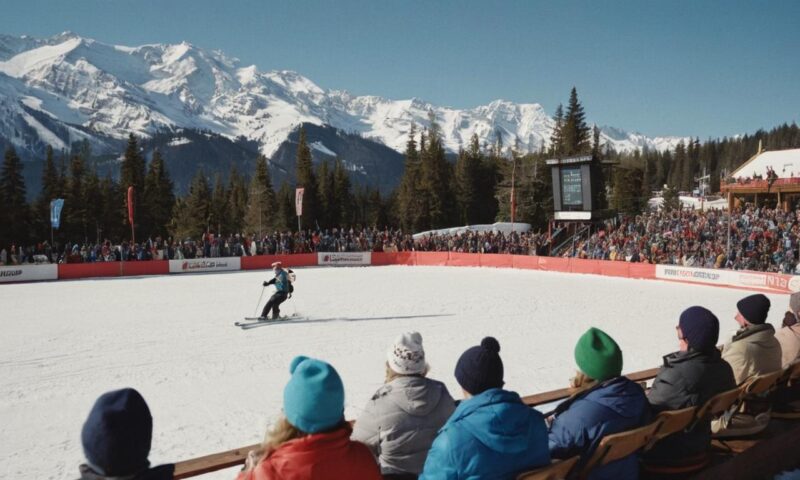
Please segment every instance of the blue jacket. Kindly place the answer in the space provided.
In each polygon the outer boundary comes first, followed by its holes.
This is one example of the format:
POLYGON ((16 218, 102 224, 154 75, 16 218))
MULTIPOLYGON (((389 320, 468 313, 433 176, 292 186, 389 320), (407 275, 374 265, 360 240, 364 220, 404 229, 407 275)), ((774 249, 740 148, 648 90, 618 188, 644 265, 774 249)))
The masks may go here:
MULTIPOLYGON (((549 435, 549 449, 553 458, 565 459, 575 455, 581 455, 581 460, 576 468, 580 469, 594 452, 603 436, 628 430, 642 426, 648 422, 651 416, 649 404, 642 387, 624 377, 617 377, 606 381, 564 402, 557 407, 549 435)), ((638 479, 638 455, 632 455, 592 471, 589 478, 593 480, 602 479, 638 479)))
POLYGON ((276 274, 274 278, 266 284, 274 284, 276 288, 277 292, 290 293, 290 289, 289 284, 288 275, 286 271, 281 268, 276 274))
POLYGON ((443 479, 513 479, 521 472, 550 463, 550 458, 547 447, 547 430, 542 415, 537 411, 523 404, 517 393, 494 388, 461 402, 437 435, 428 454, 420 480, 443 479))

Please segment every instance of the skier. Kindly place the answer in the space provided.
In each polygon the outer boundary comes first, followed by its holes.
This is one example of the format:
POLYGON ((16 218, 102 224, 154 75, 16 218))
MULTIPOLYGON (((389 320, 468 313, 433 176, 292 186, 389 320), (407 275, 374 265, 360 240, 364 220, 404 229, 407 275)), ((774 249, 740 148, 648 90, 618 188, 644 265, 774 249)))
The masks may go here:
POLYGON ((272 319, 278 319, 280 312, 279 305, 287 299, 291 297, 291 293, 293 289, 291 285, 289 275, 284 269, 283 271, 281 261, 273 262, 272 265, 275 277, 268 281, 263 282, 264 287, 274 284, 277 290, 270 298, 264 307, 260 319, 267 319, 269 311, 272 310, 272 319))

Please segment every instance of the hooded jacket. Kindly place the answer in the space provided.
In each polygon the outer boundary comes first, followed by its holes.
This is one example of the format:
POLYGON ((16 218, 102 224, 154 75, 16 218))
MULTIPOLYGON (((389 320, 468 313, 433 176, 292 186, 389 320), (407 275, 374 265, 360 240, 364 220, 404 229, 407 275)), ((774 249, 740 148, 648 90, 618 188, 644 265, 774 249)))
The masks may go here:
POLYGON ((730 364, 734 373, 736 383, 740 384, 749 377, 755 374, 765 374, 780 370, 782 353, 780 344, 774 335, 775 331, 771 324, 750 325, 737 331, 730 342, 723 347, 722 358, 730 364))
POLYGON ((775 333, 775 337, 778 341, 781 347, 782 357, 782 367, 784 368, 792 363, 800 357, 800 323, 797 324, 783 327, 775 333))
POLYGON ((378 459, 383 474, 394 474, 409 473, 418 475, 422 470, 429 450, 439 429, 443 426, 455 409, 455 403, 444 383, 418 376, 401 376, 382 386, 368 402, 363 412, 356 421, 351 438, 365 444, 378 459))
MULTIPOLYGON (((549 434, 549 447, 552 457, 563 459, 580 454, 581 460, 577 468, 581 468, 594 452, 603 436, 628 430, 642 426, 651 418, 649 404, 642 388, 622 375, 606 381, 562 403, 557 407, 549 434)), ((590 473, 589 479, 621 479, 638 478, 638 455, 632 455, 594 470, 590 473)))
MULTIPOLYGON (((664 363, 659 371, 647 396, 654 411, 676 410, 693 406, 699 407, 715 395, 736 387, 732 370, 729 364, 722 359, 719 350, 713 349, 705 352, 697 351, 675 352, 664 357, 664 363)), ((646 455, 646 459, 654 461, 667 461, 676 460, 704 452, 709 448, 711 438, 710 420, 697 422, 692 431, 677 433, 661 440, 646 455)))
POLYGON ((236 480, 350 480, 354 479, 373 480, 382 480, 377 464, 365 445, 350 440, 351 428, 346 425, 333 431, 314 434, 288 441, 269 454, 252 469, 239 474, 236 480))
POLYGON ((530 469, 549 464, 550 458, 547 448, 547 432, 543 417, 539 412, 523 404, 518 394, 497 388, 493 388, 461 402, 437 436, 428 454, 420 480, 443 479, 513 479, 517 474, 530 469))

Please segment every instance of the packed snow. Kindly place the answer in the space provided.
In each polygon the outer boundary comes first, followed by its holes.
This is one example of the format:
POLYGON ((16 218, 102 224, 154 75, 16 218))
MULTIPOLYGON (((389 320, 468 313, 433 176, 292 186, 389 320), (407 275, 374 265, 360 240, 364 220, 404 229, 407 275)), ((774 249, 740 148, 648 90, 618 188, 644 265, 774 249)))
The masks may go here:
MULTIPOLYGON (((296 295, 281 307, 284 314, 300 313, 308 319, 241 330, 232 323, 254 313, 267 271, 68 281, 0 286, 4 325, 0 350, 0 478, 76 479, 82 458, 80 428, 97 396, 106 391, 131 385, 140 391, 148 402, 154 418, 153 463, 183 460, 259 442, 281 409, 283 387, 289 377, 288 366, 294 355, 305 354, 330 361, 342 375, 346 389, 346 418, 354 419, 382 382, 386 349, 398 334, 412 329, 422 332, 431 377, 444 381, 457 399, 462 395, 452 373, 460 353, 490 334, 500 341, 507 388, 524 395, 564 387, 574 372, 573 345, 589 326, 598 326, 613 336, 623 348, 625 372, 659 366, 662 356, 678 347, 674 328, 680 311, 693 304, 705 305, 720 317, 722 333, 734 331, 735 303, 746 291, 662 282, 508 269, 398 266, 393 267, 297 269, 296 295)), ((789 300, 786 296, 772 295, 771 323, 778 325, 789 300)), ((234 479, 235 469, 211 474, 205 478, 234 479)))

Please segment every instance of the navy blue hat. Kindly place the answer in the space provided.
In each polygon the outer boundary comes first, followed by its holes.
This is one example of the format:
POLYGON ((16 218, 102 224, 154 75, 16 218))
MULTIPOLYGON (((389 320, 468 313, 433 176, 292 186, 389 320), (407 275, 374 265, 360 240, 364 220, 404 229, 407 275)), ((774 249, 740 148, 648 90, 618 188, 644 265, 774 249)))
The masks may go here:
POLYGON ((755 294, 744 298, 737 302, 737 309, 749 324, 761 324, 765 323, 770 306, 771 305, 769 299, 764 294, 755 294))
POLYGON ((700 351, 706 351, 715 348, 719 335, 719 322, 716 316, 712 312, 705 308, 700 306, 692 306, 682 312, 679 321, 679 325, 684 338, 692 349, 700 351))
POLYGON ((503 364, 499 355, 500 347, 499 343, 494 337, 485 337, 481 342, 480 346, 471 347, 462 354, 457 363, 455 370, 455 377, 463 389, 473 395, 477 395, 491 388, 501 388, 504 384, 503 378, 504 374, 503 364))
POLYGON ((142 396, 134 389, 126 388, 102 394, 96 401, 82 429, 81 438, 85 456, 90 467, 102 476, 123 476, 137 473, 149 467, 148 456, 151 448, 152 428, 152 418, 148 407, 142 396))

